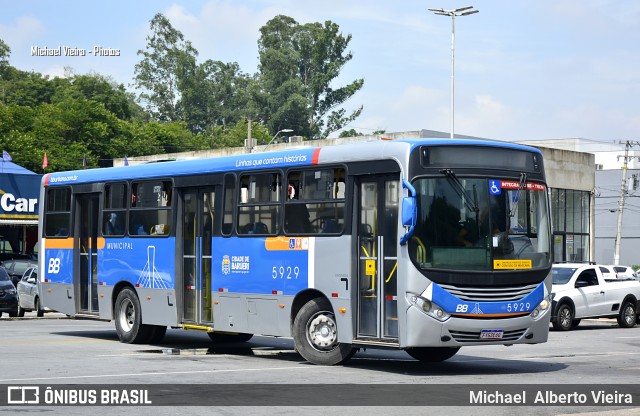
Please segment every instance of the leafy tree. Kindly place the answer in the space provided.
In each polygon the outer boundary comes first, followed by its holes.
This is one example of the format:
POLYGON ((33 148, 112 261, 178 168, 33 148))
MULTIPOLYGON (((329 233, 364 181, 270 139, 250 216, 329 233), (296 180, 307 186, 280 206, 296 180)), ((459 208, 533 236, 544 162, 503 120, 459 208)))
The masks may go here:
POLYGON ((355 130, 356 129, 351 129, 347 130, 343 130, 339 135, 340 138, 354 137, 359 136, 363 136, 364 134, 355 130))
MULTIPOLYGON (((209 147, 214 148, 239 147, 244 146, 244 141, 248 136, 248 123, 246 119, 241 119, 231 128, 226 130, 220 126, 213 127, 209 132, 211 138, 209 147)), ((252 122, 252 138, 256 140, 258 144, 268 142, 270 135, 265 125, 256 122, 252 122)))
POLYGON ((360 115, 362 107, 349 114, 340 106, 362 88, 364 80, 360 79, 354 80, 345 86, 334 89, 332 84, 345 64, 353 58, 351 52, 345 52, 352 35, 342 35, 337 24, 327 20, 324 25, 317 23, 301 25, 290 17, 279 15, 269 21, 260 29, 261 35, 258 43, 260 59, 259 73, 260 85, 264 104, 262 116, 272 131, 276 131, 282 128, 292 128, 298 134, 313 138, 325 138, 333 131, 340 129, 360 115))
POLYGON ((10 47, 1 39, 0 40, 0 70, 7 67, 9 65, 9 61, 8 59, 10 55, 11 51, 10 47))
POLYGON ((135 67, 134 86, 144 90, 139 97, 155 120, 162 121, 178 121, 178 102, 181 96, 179 89, 179 83, 187 83, 187 81, 180 81, 179 76, 188 77, 196 68, 195 62, 198 52, 192 45, 190 41, 185 41, 181 32, 173 28, 168 19, 158 12, 151 21, 152 34, 146 38, 147 42, 146 50, 137 51, 144 58, 135 67))

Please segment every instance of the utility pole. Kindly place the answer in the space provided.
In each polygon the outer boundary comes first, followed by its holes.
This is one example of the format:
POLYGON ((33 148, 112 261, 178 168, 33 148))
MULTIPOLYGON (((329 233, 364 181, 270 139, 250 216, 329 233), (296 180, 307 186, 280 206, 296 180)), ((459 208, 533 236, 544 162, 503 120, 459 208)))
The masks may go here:
MULTIPOLYGON (((622 227, 623 214, 625 202, 625 197, 627 190, 627 180, 628 160, 634 156, 629 157, 629 151, 632 146, 640 146, 640 142, 632 142, 628 140, 625 143, 625 152, 622 170, 622 176, 618 209, 617 228, 614 249, 613 265, 618 265, 620 260, 620 251, 622 227)), ((624 144, 621 141, 620 144, 624 144)))

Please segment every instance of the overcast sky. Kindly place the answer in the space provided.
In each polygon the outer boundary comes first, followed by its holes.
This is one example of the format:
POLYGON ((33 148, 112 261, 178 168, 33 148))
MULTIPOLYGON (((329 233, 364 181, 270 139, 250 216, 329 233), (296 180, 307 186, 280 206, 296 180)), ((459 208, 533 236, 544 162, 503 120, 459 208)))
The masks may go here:
POLYGON ((527 0, 510 1, 488 0, 460 1, 440 0, 340 0, 309 1, 299 0, 208 0, 196 1, 136 0, 99 2, 72 0, 4 0, 0 15, 0 36, 11 48, 10 64, 18 68, 61 77, 68 66, 77 74, 96 72, 107 75, 130 88, 138 49, 145 49, 150 20, 158 12, 165 14, 199 52, 200 63, 207 59, 238 62, 243 72, 254 73, 258 64, 257 43, 260 27, 279 13, 290 16, 302 24, 330 20, 339 25, 343 34, 351 34, 353 58, 344 68, 338 84, 364 77, 364 88, 346 103, 347 109, 364 105, 363 114, 350 127, 367 134, 380 129, 393 132, 427 129, 449 132, 450 119, 451 43, 451 17, 433 15, 427 8, 452 9, 473 4, 481 13, 456 18, 455 55, 455 132, 461 134, 509 140, 542 139, 578 137, 601 141, 640 140, 640 2, 629 0, 527 0), (119 57, 39 57, 30 55, 32 46, 53 48, 68 46, 92 51, 95 46, 120 50, 119 57))

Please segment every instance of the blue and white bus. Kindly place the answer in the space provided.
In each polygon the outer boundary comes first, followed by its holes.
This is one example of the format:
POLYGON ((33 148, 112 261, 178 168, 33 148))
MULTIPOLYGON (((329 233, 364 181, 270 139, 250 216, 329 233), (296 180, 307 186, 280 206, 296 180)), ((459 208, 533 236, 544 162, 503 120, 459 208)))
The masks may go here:
POLYGON ((535 148, 495 141, 432 139, 372 141, 316 148, 305 148, 204 159, 53 173, 43 176, 40 219, 40 289, 43 305, 71 316, 114 321, 119 340, 126 343, 160 342, 168 327, 206 331, 214 342, 248 340, 253 334, 293 338, 298 352, 311 363, 330 365, 345 362, 360 348, 400 348, 421 361, 443 361, 453 356, 462 346, 529 344, 546 342, 549 328, 551 241, 549 206, 542 154, 535 148))

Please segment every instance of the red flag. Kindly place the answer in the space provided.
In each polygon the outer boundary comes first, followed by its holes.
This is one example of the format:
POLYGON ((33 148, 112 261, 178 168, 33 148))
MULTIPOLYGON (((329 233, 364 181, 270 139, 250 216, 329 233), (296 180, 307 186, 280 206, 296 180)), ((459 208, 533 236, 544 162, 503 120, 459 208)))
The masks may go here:
POLYGON ((48 161, 46 152, 45 151, 42 165, 43 170, 44 168, 45 170, 48 165, 48 161))

